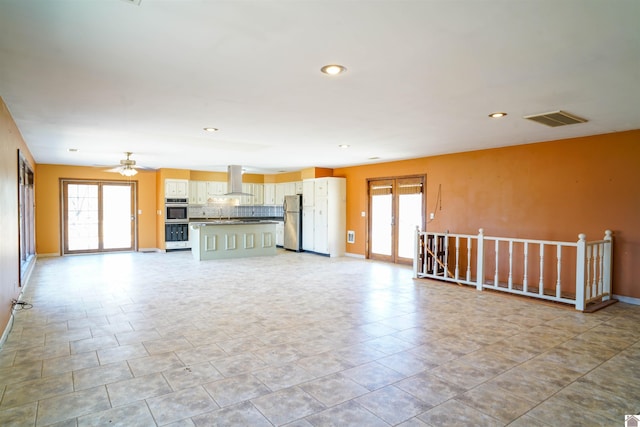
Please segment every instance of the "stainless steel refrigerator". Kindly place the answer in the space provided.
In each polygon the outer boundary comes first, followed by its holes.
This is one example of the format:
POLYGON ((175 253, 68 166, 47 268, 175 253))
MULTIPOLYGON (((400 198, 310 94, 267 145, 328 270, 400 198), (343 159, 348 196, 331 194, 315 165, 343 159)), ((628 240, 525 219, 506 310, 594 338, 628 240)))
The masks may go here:
POLYGON ((284 211, 284 248, 298 252, 302 250, 302 195, 289 195, 285 197, 283 209, 284 211))

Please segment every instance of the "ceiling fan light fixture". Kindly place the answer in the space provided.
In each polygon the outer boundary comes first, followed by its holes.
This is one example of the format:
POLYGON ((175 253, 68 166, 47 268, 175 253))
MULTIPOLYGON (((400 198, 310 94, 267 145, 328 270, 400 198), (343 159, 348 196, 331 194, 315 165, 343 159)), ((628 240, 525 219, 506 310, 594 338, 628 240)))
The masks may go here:
POLYGON ((333 76, 336 75, 344 73, 347 69, 344 66, 336 64, 330 64, 322 67, 321 70, 322 73, 333 76))
POLYGON ((130 177, 135 175, 139 172, 134 168, 133 168, 130 166, 125 166, 121 168, 119 172, 122 176, 130 177))

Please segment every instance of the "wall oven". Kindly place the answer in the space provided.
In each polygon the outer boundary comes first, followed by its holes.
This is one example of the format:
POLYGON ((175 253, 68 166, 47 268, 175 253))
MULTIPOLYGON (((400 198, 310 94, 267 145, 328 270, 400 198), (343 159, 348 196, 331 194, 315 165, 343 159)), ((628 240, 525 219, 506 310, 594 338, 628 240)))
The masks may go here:
POLYGON ((167 198, 165 201, 165 250, 182 249, 188 249, 190 246, 188 231, 188 199, 184 198, 167 198))

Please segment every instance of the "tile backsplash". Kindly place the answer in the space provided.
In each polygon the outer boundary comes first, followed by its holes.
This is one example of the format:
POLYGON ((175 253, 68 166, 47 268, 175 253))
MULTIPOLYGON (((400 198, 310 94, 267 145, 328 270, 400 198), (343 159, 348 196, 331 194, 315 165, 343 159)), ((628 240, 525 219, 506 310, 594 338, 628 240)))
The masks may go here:
POLYGON ((246 205, 238 206, 227 204, 206 204, 208 205, 189 206, 188 213, 190 219, 209 218, 244 218, 255 217, 282 218, 284 215, 283 206, 277 205, 273 206, 253 205, 246 205))

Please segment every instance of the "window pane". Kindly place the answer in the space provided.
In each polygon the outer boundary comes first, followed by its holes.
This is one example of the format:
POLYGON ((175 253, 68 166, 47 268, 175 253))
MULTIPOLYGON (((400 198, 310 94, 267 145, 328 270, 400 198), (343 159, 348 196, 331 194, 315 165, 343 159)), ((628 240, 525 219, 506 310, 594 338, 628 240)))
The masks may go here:
POLYGON ((103 245, 104 249, 130 248, 132 246, 131 229, 131 217, 132 213, 131 200, 131 189, 129 186, 115 185, 103 185, 103 245))
POLYGON ((98 209, 98 185, 88 185, 68 184, 68 214, 67 229, 69 250, 89 250, 98 248, 99 241, 98 228, 99 224, 98 209))
POLYGON ((414 238, 416 226, 420 227, 422 223, 422 192, 415 194, 403 194, 399 195, 399 211, 398 234, 398 256, 404 258, 413 258, 414 254, 414 238))
POLYGON ((371 195, 371 202, 372 208, 371 217, 371 228, 372 232, 371 241, 371 249, 372 253, 383 255, 392 255, 392 194, 384 195, 371 195))

